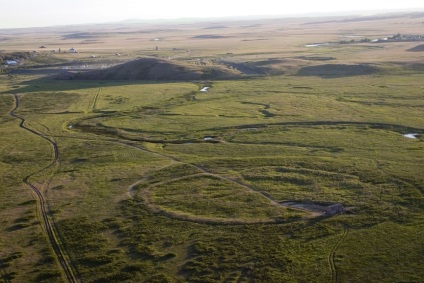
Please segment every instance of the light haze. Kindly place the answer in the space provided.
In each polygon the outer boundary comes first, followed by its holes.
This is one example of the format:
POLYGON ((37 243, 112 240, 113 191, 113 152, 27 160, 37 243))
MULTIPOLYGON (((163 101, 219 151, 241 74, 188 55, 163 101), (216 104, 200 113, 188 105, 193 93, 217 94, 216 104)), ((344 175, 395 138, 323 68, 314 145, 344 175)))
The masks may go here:
POLYGON ((351 11, 356 14, 366 11, 375 11, 379 10, 392 11, 424 11, 424 0, 405 0, 401 1, 383 0, 358 0, 354 1, 314 0, 302 0, 288 1, 266 0, 257 1, 221 0, 208 1, 194 0, 156 0, 148 1, 122 0, 118 1, 112 0, 76 0, 68 1, 46 0, 0 0, 0 28, 32 27, 58 25, 66 25, 92 23, 101 23, 121 21, 131 19, 149 20, 156 19, 207 18, 251 16, 286 16, 319 14, 351 11))

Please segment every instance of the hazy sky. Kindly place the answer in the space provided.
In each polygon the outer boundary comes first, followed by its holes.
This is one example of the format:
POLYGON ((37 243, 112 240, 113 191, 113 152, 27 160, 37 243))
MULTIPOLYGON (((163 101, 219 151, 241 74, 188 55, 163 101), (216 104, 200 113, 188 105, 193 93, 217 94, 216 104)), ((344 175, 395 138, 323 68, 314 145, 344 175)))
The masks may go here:
POLYGON ((90 23, 100 23, 114 21, 120 21, 128 19, 159 19, 218 17, 261 15, 291 15, 345 11, 384 10, 397 10, 414 9, 424 11, 424 0, 355 0, 351 1, 335 0, 293 0, 289 1, 273 0, 213 0, 209 1, 201 0, 90 0, 71 0, 67 1, 49 0, 0 0, 0 28, 30 27, 90 23))

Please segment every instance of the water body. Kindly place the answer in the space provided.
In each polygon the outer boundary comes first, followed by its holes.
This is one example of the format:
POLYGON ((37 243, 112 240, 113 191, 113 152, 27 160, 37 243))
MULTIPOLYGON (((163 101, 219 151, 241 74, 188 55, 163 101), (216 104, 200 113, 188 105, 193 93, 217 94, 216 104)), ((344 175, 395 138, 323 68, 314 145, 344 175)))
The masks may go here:
POLYGON ((313 44, 308 44, 304 46, 306 47, 318 47, 331 45, 328 43, 315 43, 313 44))
POLYGON ((404 137, 412 139, 416 139, 419 134, 415 133, 409 133, 411 134, 407 134, 403 135, 404 137))
POLYGON ((340 35, 341 37, 350 38, 362 38, 366 36, 358 35, 340 35))

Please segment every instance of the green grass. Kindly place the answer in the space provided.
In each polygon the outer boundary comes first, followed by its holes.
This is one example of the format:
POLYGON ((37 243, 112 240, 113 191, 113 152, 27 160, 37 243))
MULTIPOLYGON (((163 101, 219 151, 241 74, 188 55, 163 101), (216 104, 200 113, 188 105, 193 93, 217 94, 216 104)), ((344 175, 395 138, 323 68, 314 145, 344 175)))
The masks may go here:
POLYGON ((206 93, 199 92, 203 82, 72 82, 25 76, 5 79, 0 84, 0 179, 0 282, 42 282, 60 282, 61 272, 42 228, 37 202, 21 181, 26 176, 43 191, 59 239, 82 282, 331 282, 336 275, 340 282, 363 282, 422 281, 423 234, 424 184, 422 163, 424 159, 423 75, 410 70, 397 69, 391 73, 329 79, 284 75, 226 81, 206 82, 212 88, 206 93), (274 201, 323 202, 341 202, 349 212, 331 217, 312 217, 309 213, 275 205, 274 201), (27 119, 26 126, 56 141, 59 151, 59 162, 47 170, 43 170, 52 160, 52 148, 46 141, 18 127, 19 121, 9 116, 13 103, 12 93, 18 93, 21 102, 17 113, 27 119), (407 139, 401 135, 412 132, 420 134, 417 139, 407 139), (204 137, 212 137, 214 141, 205 141, 204 137))
POLYGON ((228 221, 244 221, 248 222, 275 221, 297 216, 301 217, 301 213, 290 212, 285 208, 276 206, 268 199, 259 193, 251 190, 238 184, 211 176, 200 176, 198 177, 191 177, 177 180, 158 185, 152 188, 150 194, 151 201, 160 209, 171 214, 195 220, 213 220, 225 222, 228 221))
POLYGON ((29 189, 22 182, 22 178, 33 173, 47 165, 50 159, 50 153, 48 144, 18 128, 18 121, 8 116, 8 112, 13 108, 13 99, 11 95, 1 95, 2 122, 0 124, 1 137, 0 150, 0 174, 1 178, 0 195, 0 229, 1 233, 0 240, 0 259, 1 277, 0 282, 27 281, 39 278, 38 282, 48 282, 42 278, 47 277, 51 280, 60 280, 55 259, 46 237, 41 226, 35 197, 31 194, 29 189), (46 274, 49 270, 54 273, 46 274))

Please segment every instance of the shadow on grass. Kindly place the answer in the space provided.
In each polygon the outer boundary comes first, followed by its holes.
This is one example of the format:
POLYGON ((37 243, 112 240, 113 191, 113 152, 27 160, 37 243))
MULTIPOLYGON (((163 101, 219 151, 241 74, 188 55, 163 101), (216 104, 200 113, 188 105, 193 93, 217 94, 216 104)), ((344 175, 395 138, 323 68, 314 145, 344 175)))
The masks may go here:
POLYGON ((322 64, 324 65, 309 66, 301 68, 298 72, 296 76, 317 76, 323 78, 340 78, 353 76, 368 75, 374 74, 379 72, 379 68, 366 64, 353 65, 341 64, 322 64))
POLYGON ((412 48, 406 50, 406 51, 411 52, 424 52, 424 44, 420 44, 422 45, 418 45, 412 48))
MULTIPOLYGON (((165 84, 191 83, 198 84, 202 87, 205 85, 210 86, 210 81, 221 80, 247 80, 259 77, 264 73, 244 74, 222 74, 217 71, 206 72, 198 78, 185 78, 176 71, 174 77, 166 78, 166 70, 163 70, 164 74, 156 79, 151 79, 140 77, 140 79, 128 79, 132 77, 119 76, 118 79, 108 78, 99 78, 102 76, 88 76, 97 72, 104 72, 104 70, 90 69, 76 69, 72 72, 56 69, 58 65, 54 65, 53 68, 44 66, 44 68, 26 68, 17 69, 3 75, 4 79, 8 79, 12 82, 15 77, 20 75, 39 76, 43 76, 36 79, 16 83, 19 85, 12 86, 13 91, 10 90, 2 92, 0 94, 21 93, 28 93, 41 91, 65 91, 87 89, 112 86, 123 86, 149 84, 165 84)), ((112 71, 108 70, 109 74, 112 71)), ((129 63, 134 64, 134 62, 129 63)))
POLYGON ((17 224, 10 227, 5 230, 8 232, 12 232, 26 228, 32 225, 28 223, 19 223, 21 224, 17 224))
POLYGON ((21 93, 21 94, 37 92, 41 91, 46 92, 74 91, 78 90, 87 89, 97 89, 101 87, 127 86, 132 85, 153 84, 174 83, 176 84, 181 82, 175 81, 121 81, 105 80, 101 81, 81 80, 59 80, 52 77, 44 77, 36 79, 20 82, 19 81, 18 85, 13 86, 13 90, 3 91, 5 92, 0 92, 0 94, 21 93))

